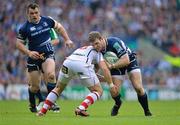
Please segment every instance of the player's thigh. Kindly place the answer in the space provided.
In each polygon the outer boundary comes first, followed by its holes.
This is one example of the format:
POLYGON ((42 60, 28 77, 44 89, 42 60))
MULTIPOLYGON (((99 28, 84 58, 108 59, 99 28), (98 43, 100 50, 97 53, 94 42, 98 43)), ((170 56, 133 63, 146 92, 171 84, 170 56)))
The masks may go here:
POLYGON ((142 78, 140 69, 134 69, 136 70, 132 70, 129 74, 129 78, 133 86, 136 90, 138 93, 144 93, 144 91, 142 83, 142 78))
POLYGON ((42 64, 42 69, 44 73, 45 76, 49 74, 54 74, 55 76, 55 63, 54 59, 50 58, 46 59, 47 60, 43 63, 42 64))
POLYGON ((100 82, 93 68, 94 67, 89 66, 91 67, 82 66, 84 65, 82 63, 80 68, 79 66, 79 70, 77 72, 82 84, 87 87, 95 86, 96 85, 100 85, 100 82))
POLYGON ((72 70, 72 67, 75 65, 72 65, 72 61, 68 60, 65 60, 63 63, 63 64, 60 69, 57 82, 57 85, 60 86, 60 84, 65 84, 65 85, 69 83, 69 82, 75 75, 72 70))

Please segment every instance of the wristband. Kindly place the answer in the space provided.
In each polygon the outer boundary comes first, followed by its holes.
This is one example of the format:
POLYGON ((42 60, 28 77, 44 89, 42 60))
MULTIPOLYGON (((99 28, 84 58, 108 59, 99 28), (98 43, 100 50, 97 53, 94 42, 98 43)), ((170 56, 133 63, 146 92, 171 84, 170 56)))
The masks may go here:
POLYGON ((112 84, 111 82, 109 85, 110 88, 113 88, 114 86, 113 82, 112 84))

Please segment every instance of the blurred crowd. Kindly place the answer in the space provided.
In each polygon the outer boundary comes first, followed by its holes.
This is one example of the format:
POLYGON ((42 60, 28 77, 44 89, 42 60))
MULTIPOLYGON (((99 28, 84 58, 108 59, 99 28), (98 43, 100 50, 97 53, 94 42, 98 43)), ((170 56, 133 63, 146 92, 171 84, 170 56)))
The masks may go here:
MULTIPOLYGON (((33 0, 40 5, 42 15, 50 16, 62 23, 65 28, 66 28, 71 39, 75 43, 77 47, 87 44, 87 37, 89 32, 93 30, 97 30, 101 32, 106 36, 116 36, 122 38, 125 43, 129 41, 138 41, 134 47, 134 50, 139 52, 138 43, 139 38, 145 38, 152 42, 152 44, 158 47, 167 53, 174 56, 180 56, 180 0, 33 0)), ((17 32, 19 28, 26 19, 26 14, 25 12, 27 3, 23 0, 6 0, 4 1, 0 1, 0 84, 6 85, 18 83, 19 84, 27 84, 25 66, 26 68, 26 57, 17 50, 15 46, 17 32)), ((153 59, 149 62, 143 62, 143 59, 140 59, 143 77, 143 84, 149 88, 166 87, 174 89, 180 88, 180 72, 178 68, 174 67, 170 64, 162 59, 153 59)), ((56 52, 57 74, 64 58, 73 50, 68 50, 63 46, 61 36, 59 36, 61 43, 55 48, 56 52)), ((132 45, 135 43, 128 43, 128 45, 132 45)))

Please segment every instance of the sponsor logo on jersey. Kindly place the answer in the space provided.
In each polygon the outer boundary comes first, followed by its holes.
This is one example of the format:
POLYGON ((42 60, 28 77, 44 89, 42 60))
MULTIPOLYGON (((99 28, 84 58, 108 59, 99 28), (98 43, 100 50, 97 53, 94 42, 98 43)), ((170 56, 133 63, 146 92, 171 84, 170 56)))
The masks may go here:
POLYGON ((46 27, 48 26, 47 22, 43 22, 43 26, 46 27))
POLYGON ((40 26, 36 28, 38 29, 36 30, 40 30, 44 27, 40 26))
POLYGON ((35 26, 34 26, 30 28, 30 31, 35 31, 36 30, 35 26))

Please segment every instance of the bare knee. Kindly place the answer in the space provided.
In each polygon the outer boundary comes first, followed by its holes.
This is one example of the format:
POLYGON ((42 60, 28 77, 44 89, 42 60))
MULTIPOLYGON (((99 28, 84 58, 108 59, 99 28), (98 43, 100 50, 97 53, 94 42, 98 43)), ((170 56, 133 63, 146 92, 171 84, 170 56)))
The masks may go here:
POLYGON ((40 88, 38 87, 40 86, 34 85, 30 85, 29 87, 30 91, 34 93, 38 92, 40 88))
POLYGON ((55 74, 53 73, 48 73, 47 78, 48 76, 48 81, 55 81, 56 77, 55 79, 55 74))
POLYGON ((144 95, 145 91, 144 92, 144 88, 140 87, 142 88, 135 88, 137 94, 141 96, 144 95))

